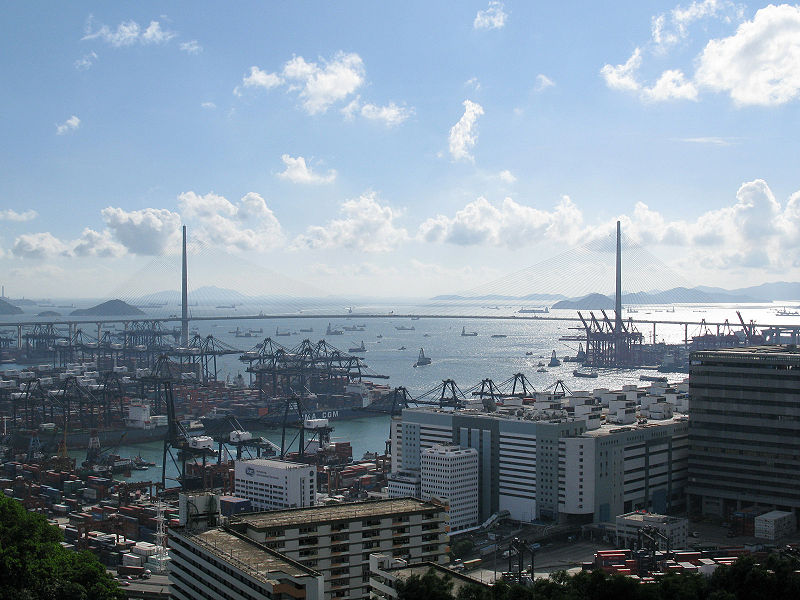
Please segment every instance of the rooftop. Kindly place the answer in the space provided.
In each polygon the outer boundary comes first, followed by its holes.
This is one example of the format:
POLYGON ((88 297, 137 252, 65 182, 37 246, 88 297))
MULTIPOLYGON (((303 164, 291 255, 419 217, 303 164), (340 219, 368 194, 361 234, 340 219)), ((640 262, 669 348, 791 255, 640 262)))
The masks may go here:
POLYGON ((444 510, 441 506, 412 498, 399 498, 321 506, 316 506, 236 515, 231 519, 231 523, 243 523, 254 528, 285 527, 295 525, 302 525, 327 524, 333 521, 346 521, 374 517, 444 510))
POLYGON ((258 458, 246 459, 236 462, 241 462, 253 466, 268 467, 280 469, 292 469, 303 468, 305 469, 314 468, 307 464, 305 464, 275 459, 258 458))
POLYGON ((634 512, 618 515, 616 519, 623 519, 634 521, 639 521, 643 523, 673 523, 681 521, 682 519, 675 517, 653 513, 639 512, 634 512))
POLYGON ((188 534, 185 530, 180 533, 213 555, 233 565, 257 579, 265 583, 275 579, 274 574, 281 573, 296 577, 310 576, 317 577, 319 573, 259 544, 228 530, 221 528, 215 528, 199 533, 188 534))
POLYGON ((766 345, 762 346, 739 347, 717 350, 705 350, 692 352, 691 356, 698 359, 708 359, 719 358, 745 360, 750 361, 759 359, 796 362, 800 361, 800 349, 795 345, 766 345))

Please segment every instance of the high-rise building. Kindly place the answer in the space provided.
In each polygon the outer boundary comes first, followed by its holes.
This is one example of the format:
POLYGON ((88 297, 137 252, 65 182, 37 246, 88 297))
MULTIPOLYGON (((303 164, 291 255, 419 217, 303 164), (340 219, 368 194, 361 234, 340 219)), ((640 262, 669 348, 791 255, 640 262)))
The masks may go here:
POLYGON ((450 445, 435 445, 422 451, 420 465, 421 499, 426 500, 434 499, 445 502, 448 508, 448 525, 450 534, 477 526, 479 522, 478 499, 478 454, 475 448, 462 448, 450 445))
POLYGON ((800 515, 800 370, 800 351, 794 346, 763 346, 718 350, 705 350, 692 353, 690 371, 689 480, 688 487, 690 510, 725 517, 743 508, 756 507, 794 512, 796 516, 800 515))

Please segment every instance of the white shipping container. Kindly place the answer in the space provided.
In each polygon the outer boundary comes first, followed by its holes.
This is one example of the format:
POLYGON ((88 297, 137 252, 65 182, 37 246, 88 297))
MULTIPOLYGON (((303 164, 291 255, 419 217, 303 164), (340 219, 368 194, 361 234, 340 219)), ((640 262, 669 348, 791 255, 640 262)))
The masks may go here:
POLYGON ((122 555, 122 566, 142 566, 142 556, 130 553, 126 553, 122 555))

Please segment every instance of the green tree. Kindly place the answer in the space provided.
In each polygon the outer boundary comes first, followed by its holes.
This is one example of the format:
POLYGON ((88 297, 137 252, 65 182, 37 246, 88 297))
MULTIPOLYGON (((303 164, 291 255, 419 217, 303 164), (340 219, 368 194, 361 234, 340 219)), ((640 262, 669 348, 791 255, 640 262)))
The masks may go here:
POLYGON ((474 547, 474 543, 469 539, 465 538, 457 541, 452 545, 450 553, 453 558, 462 558, 467 555, 472 551, 474 547))
POLYGON ((448 576, 439 577, 434 569, 430 568, 423 576, 413 575, 404 581, 400 580, 396 581, 396 587, 399 600, 453 600, 452 592, 453 582, 448 576))
POLYGON ((61 534, 58 528, 50 525, 42 515, 26 511, 18 501, 0 495, 0 600, 36 600, 40 599, 73 600, 112 600, 123 599, 124 595, 116 582, 91 553, 66 550, 60 545, 61 534))

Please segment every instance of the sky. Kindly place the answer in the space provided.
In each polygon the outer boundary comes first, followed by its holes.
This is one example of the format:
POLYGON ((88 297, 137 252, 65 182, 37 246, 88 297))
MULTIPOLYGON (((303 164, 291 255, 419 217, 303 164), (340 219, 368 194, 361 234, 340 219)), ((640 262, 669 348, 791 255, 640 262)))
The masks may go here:
POLYGON ((292 281, 331 294, 423 297, 472 289, 610 234, 619 219, 626 237, 645 248, 691 285, 734 287, 800 279, 800 152, 800 6, 706 0, 687 2, 544 3, 482 0, 457 2, 240 2, 102 3, 0 2, 0 275, 8 297, 103 297, 134 279, 152 292, 179 284, 146 275, 156 257, 176 257, 182 223, 204 250, 189 261, 205 263, 191 283, 269 292, 292 281))

